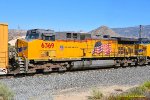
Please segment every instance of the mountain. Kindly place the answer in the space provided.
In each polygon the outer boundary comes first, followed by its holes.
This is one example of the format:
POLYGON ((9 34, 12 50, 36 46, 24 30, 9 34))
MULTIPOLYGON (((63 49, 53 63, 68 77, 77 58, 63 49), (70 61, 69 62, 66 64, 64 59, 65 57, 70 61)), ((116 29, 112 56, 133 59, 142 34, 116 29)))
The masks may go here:
POLYGON ((89 32, 92 36, 93 37, 97 37, 97 36, 101 38, 103 38, 103 36, 108 35, 112 37, 120 37, 121 35, 117 33, 108 27, 106 26, 102 26, 89 32))
POLYGON ((17 37, 11 40, 10 39, 8 43, 12 46, 15 46, 15 44, 18 38, 19 39, 25 39, 25 36, 17 36, 17 37))
POLYGON ((25 30, 21 30, 13 29, 9 29, 9 41, 17 38, 18 37, 25 36, 27 31, 25 30))
MULTIPOLYGON (((133 38, 137 37, 135 38, 139 37, 139 30, 140 30, 139 26, 134 26, 136 27, 132 27, 120 28, 112 28, 112 30, 121 35, 127 37, 135 37, 133 38)), ((142 37, 144 38, 147 37, 145 38, 150 38, 150 25, 144 25, 146 26, 142 26, 142 37)))

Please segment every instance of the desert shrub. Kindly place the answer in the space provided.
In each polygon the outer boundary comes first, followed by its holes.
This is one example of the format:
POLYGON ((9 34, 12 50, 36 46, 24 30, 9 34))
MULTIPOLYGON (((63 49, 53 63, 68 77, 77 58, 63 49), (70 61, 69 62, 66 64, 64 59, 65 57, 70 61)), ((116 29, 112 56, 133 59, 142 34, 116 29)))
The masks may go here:
POLYGON ((4 84, 0 83, 0 99, 5 100, 13 100, 14 96, 14 93, 4 84))
POLYGON ((98 90, 94 89, 92 92, 92 96, 89 97, 89 100, 101 100, 103 98, 103 94, 98 90))
POLYGON ((143 83, 142 87, 144 87, 149 90, 150 90, 150 81, 147 81, 143 83))
POLYGON ((130 91, 125 94, 125 95, 130 96, 143 96, 145 92, 146 91, 144 87, 136 87, 130 90, 130 91))

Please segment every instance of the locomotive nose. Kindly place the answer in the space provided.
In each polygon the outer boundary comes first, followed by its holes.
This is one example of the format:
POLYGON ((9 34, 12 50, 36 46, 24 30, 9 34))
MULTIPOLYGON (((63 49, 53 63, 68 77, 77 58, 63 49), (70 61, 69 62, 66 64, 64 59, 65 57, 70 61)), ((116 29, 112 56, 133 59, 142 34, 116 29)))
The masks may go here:
POLYGON ((25 40, 19 39, 18 39, 15 46, 16 48, 16 52, 17 50, 18 57, 27 57, 26 50, 27 52, 27 42, 25 40))

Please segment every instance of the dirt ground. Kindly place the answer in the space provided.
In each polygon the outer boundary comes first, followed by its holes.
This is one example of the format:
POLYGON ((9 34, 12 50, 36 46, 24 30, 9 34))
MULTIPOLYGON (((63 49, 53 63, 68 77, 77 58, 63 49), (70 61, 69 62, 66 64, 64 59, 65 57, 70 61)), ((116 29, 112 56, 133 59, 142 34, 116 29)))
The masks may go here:
POLYGON ((104 86, 87 89, 82 90, 84 89, 71 89, 60 91, 58 94, 54 95, 54 100, 88 100, 88 97, 92 95, 92 91, 96 89, 97 90, 101 92, 102 94, 103 92, 103 95, 107 96, 113 93, 118 93, 126 91, 126 90, 134 87, 136 86, 120 86, 114 85, 116 86, 104 86))

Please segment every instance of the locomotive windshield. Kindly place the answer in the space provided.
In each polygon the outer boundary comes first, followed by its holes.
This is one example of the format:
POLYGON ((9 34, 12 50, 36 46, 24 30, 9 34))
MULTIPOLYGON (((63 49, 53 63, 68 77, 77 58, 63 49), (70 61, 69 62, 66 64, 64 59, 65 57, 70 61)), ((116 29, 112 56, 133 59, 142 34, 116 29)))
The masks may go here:
POLYGON ((55 35, 53 30, 49 30, 39 29, 31 29, 33 30, 28 30, 26 36, 26 40, 30 40, 39 39, 47 41, 55 41, 55 35))
POLYGON ((26 37, 27 40, 34 39, 38 39, 39 38, 39 34, 37 33, 29 33, 31 34, 27 34, 26 37))

